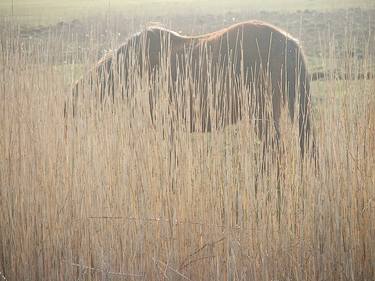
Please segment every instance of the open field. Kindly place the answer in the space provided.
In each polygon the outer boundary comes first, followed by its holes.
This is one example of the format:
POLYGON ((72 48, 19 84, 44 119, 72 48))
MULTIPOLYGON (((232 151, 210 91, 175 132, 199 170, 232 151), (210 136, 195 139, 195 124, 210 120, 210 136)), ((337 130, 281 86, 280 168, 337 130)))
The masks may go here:
POLYGON ((0 15, 5 16, 13 15, 23 22, 29 24, 53 24, 62 20, 69 20, 100 14, 104 12, 111 13, 116 12, 128 15, 132 17, 148 17, 158 15, 165 17, 171 15, 188 15, 193 16, 209 14, 223 14, 229 12, 247 12, 272 11, 291 12, 299 10, 322 10, 324 11, 336 9, 359 8, 366 9, 375 8, 375 3, 371 0, 331 0, 327 1, 321 0, 285 0, 281 1, 267 0, 255 0, 251 1, 237 0, 223 0, 217 1, 205 0, 201 1, 193 0, 144 0, 140 1, 124 0, 83 0, 79 1, 69 0, 62 1, 46 0, 2 0, 0 3, 0 15))
MULTIPOLYGON (((246 10, 240 10, 243 1, 235 1, 237 9, 229 10, 229 1, 222 1, 222 7, 210 8, 212 1, 199 1, 205 7, 183 15, 173 12, 163 17, 157 11, 174 11, 178 1, 163 2, 156 0, 146 5, 141 14, 128 17, 120 11, 126 7, 140 8, 135 1, 111 1, 108 11, 108 1, 69 1, 59 4, 49 1, 15 1, 14 10, 21 15, 32 12, 31 18, 1 18, 0 27, 0 280, 286 280, 375 280, 375 81, 370 79, 336 80, 327 78, 312 83, 313 121, 319 158, 302 158, 298 146, 298 126, 290 122, 285 111, 281 125, 281 149, 264 147, 254 131, 254 123, 244 121, 211 133, 190 133, 167 102, 166 80, 161 79, 156 86, 162 96, 155 110, 160 119, 153 125, 147 113, 149 80, 135 74, 134 97, 125 100, 118 97, 113 102, 98 106, 94 98, 87 95, 79 103, 80 115, 64 117, 64 103, 71 100, 71 84, 110 49, 115 48, 131 34, 143 28, 148 21, 156 21, 185 34, 198 34, 213 31, 235 22, 255 18, 273 23, 285 29, 300 40, 308 59, 311 71, 329 72, 335 70, 354 75, 374 71, 375 43, 375 9, 368 8, 372 1, 340 1, 340 9, 335 9, 332 1, 301 1, 291 8, 293 0, 289 0, 275 8, 270 0, 256 1, 246 10), (50 8, 50 16, 39 18, 39 4, 50 8), (77 16, 84 3, 90 6, 83 17, 77 16), (95 14, 100 7, 107 12, 95 14)), ((1 14, 9 14, 9 3, 2 1, 0 7, 1 14)))
MULTIPOLYGON (((133 33, 142 29, 151 23, 160 24, 184 34, 200 34, 217 30, 225 26, 250 19, 262 20, 273 24, 286 30, 299 40, 304 48, 310 67, 311 72, 320 71, 324 68, 332 69, 337 64, 341 68, 342 59, 350 54, 355 61, 361 61, 365 57, 373 58, 375 51, 375 46, 373 42, 375 34, 375 9, 367 9, 355 8, 347 10, 343 9, 324 12, 311 10, 285 12, 271 11, 228 12, 221 14, 180 15, 172 14, 167 16, 153 15, 130 18, 120 13, 114 13, 109 17, 108 15, 98 16, 62 21, 56 24, 45 26, 32 26, 21 24, 17 27, 23 40, 47 40, 51 33, 59 34, 69 46, 66 46, 65 53, 55 54, 56 63, 72 63, 72 55, 76 59, 75 64, 80 64, 79 58, 91 53, 91 64, 100 59, 107 50, 115 48, 133 33), (334 52, 336 56, 333 61, 328 61, 325 57, 330 52, 334 52), (91 36, 95 36, 97 40, 93 41, 91 36)), ((83 73, 82 69, 75 74, 77 79, 83 73)), ((374 66, 369 60, 366 64, 369 69, 374 66)), ((1 23, 4 28, 8 21, 1 23)))

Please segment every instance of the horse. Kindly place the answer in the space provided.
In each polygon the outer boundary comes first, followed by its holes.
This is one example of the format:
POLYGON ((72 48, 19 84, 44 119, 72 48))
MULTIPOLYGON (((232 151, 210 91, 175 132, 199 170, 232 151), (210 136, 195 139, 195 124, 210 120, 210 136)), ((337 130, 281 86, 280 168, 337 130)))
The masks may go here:
MULTIPOLYGON (((73 88, 73 95, 76 99, 85 80, 100 101, 120 95, 124 97, 129 97, 129 88, 127 84, 134 82, 130 77, 136 65, 139 77, 147 76, 151 84, 155 84, 162 73, 167 76, 169 101, 176 99, 176 92, 186 94, 188 86, 200 94, 194 99, 191 92, 182 98, 186 113, 183 117, 190 123, 190 130, 208 132, 216 128, 221 128, 229 124, 233 124, 244 118, 244 105, 252 107, 251 116, 256 120, 256 131, 260 136, 268 133, 273 126, 277 140, 280 136, 280 121, 282 109, 286 108, 291 121, 298 119, 300 151, 304 154, 311 132, 311 111, 310 80, 305 57, 300 43, 287 32, 268 23, 253 20, 235 24, 217 31, 197 36, 184 36, 171 30, 157 26, 151 26, 132 36, 124 43, 101 59, 86 75, 76 82, 73 88), (193 82, 190 86, 183 82, 187 79, 193 82), (197 109, 193 105, 198 98, 197 109)), ((150 117, 153 123, 155 118, 154 113, 156 100, 154 91, 149 92, 150 117)))

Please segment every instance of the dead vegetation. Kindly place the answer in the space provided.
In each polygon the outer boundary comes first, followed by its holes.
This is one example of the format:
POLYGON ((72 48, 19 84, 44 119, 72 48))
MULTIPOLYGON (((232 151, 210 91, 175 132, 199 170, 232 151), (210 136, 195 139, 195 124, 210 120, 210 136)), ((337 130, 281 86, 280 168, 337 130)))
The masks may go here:
MULTIPOLYGON (((24 40, 10 24, 9 29, 1 32, 0 87, 0 277, 6 280, 373 280, 375 275, 375 202, 375 144, 374 81, 368 79, 349 81, 333 80, 313 83, 314 111, 313 121, 319 146, 319 172, 310 158, 301 158, 298 148, 298 126, 290 123, 284 111, 281 120, 281 150, 264 149, 250 122, 241 122, 210 133, 190 133, 185 124, 175 119, 176 115, 166 97, 166 80, 161 79, 157 86, 161 97, 156 109, 158 120, 154 125, 148 116, 149 82, 143 76, 133 80, 133 96, 125 101, 119 98, 98 107, 96 101, 87 95, 79 101, 80 116, 63 118, 64 103, 70 96, 70 84, 73 80, 73 70, 90 68, 96 57, 100 38, 91 37, 91 52, 83 56, 84 65, 76 66, 57 62, 55 55, 63 53, 73 45, 53 33, 43 41, 24 40)), ((322 65, 342 67, 336 63, 334 48, 328 46, 322 57, 322 65)), ((367 56, 356 63, 371 63, 373 57, 367 56)))

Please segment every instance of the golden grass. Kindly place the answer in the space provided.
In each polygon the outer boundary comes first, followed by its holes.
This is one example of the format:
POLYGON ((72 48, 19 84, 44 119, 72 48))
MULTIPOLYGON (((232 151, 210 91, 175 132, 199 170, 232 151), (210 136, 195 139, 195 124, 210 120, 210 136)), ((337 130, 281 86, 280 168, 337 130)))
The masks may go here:
MULTIPOLYGON (((69 44, 56 34, 41 42, 19 38, 17 31, 11 26, 1 33, 0 74, 0 279, 9 280, 373 280, 375 276, 375 111, 374 80, 314 82, 312 95, 321 97, 314 105, 314 120, 319 153, 318 173, 309 157, 302 160, 298 148, 298 129, 285 117, 282 126, 283 153, 262 150, 249 122, 243 122, 212 133, 188 133, 183 123, 171 134, 170 123, 175 115, 163 98, 156 110, 161 117, 155 126, 149 120, 147 105, 148 100, 147 81, 139 79, 135 86, 134 97, 125 101, 120 98, 98 110, 92 98, 80 100, 80 116, 63 118, 64 102, 70 98, 71 66, 60 64, 55 56, 66 51, 69 44), (277 175, 278 166, 282 177, 277 175)), ((93 56, 84 61, 85 69, 90 67, 93 56)), ((165 85, 160 83, 160 93, 166 93, 165 85)))

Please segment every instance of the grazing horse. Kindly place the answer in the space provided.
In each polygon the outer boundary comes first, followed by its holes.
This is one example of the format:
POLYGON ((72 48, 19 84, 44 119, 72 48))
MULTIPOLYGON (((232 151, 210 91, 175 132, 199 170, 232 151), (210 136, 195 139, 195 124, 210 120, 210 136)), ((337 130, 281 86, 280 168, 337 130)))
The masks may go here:
MULTIPOLYGON (((247 21, 210 33, 198 36, 183 36, 173 31, 159 27, 151 27, 130 37, 123 45, 103 58, 90 72, 88 81, 91 88, 100 99, 113 98, 117 95, 129 96, 127 83, 132 83, 130 67, 138 64, 139 77, 147 76, 149 80, 155 82, 163 70, 168 76, 170 101, 174 99, 177 91, 183 87, 182 93, 186 92, 186 81, 193 81, 193 88, 199 93, 198 104, 198 112, 194 112, 192 95, 183 98, 183 103, 188 114, 184 117, 190 124, 191 131, 208 131, 236 122, 245 116, 243 108, 246 103, 253 109, 252 116, 258 120, 256 124, 257 133, 263 135, 272 125, 278 138, 280 134, 279 126, 282 108, 286 108, 292 121, 298 119, 300 148, 303 153, 306 149, 306 142, 310 134, 310 84, 305 57, 297 40, 281 29, 260 21, 247 21), (298 107, 298 117, 294 111, 298 107)), ((150 118, 154 119, 155 96, 150 91, 150 118)), ((78 81, 73 90, 73 96, 77 97, 79 86, 87 77, 78 81)))

